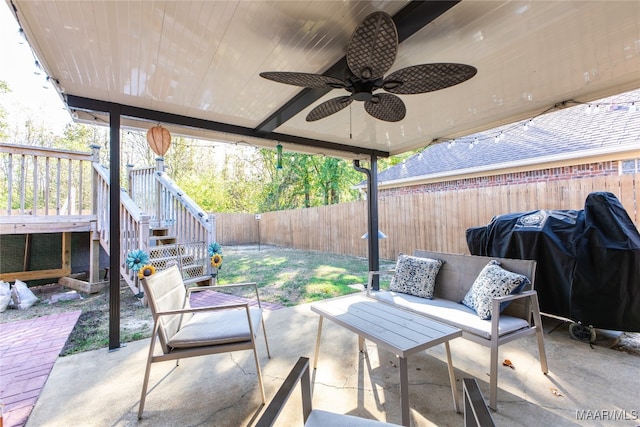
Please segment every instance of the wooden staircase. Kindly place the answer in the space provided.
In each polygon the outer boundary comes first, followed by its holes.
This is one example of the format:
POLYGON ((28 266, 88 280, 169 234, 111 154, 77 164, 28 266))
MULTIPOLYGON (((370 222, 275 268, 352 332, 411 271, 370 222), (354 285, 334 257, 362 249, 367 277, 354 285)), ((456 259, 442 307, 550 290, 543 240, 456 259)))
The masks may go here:
MULTIPOLYGON (((215 215, 206 213, 164 172, 163 159, 157 158, 155 167, 128 169, 128 189, 122 189, 120 196, 121 205, 120 214, 121 235, 127 235, 129 239, 121 239, 120 252, 120 259, 124 261, 133 250, 142 250, 148 254, 152 264, 158 272, 176 264, 182 272, 184 284, 189 285, 215 285, 215 275, 211 275, 211 267, 207 249, 209 244, 215 242, 215 215)), ((120 274, 137 296, 143 291, 136 273, 123 262, 120 274)), ((101 176, 98 200, 106 200, 109 188, 107 175, 101 167, 94 166, 101 176)), ((107 233, 101 232, 100 243, 108 248, 107 233)), ((98 223, 98 230, 107 230, 107 224, 98 223)))
POLYGON ((206 241, 198 242, 178 243, 177 237, 172 233, 172 228, 165 226, 150 226, 149 251, 150 263, 158 270, 163 270, 173 265, 177 265, 183 275, 183 282, 188 286, 193 285, 202 286, 206 286, 215 284, 215 277, 210 274, 209 259, 201 255, 207 253, 206 241))

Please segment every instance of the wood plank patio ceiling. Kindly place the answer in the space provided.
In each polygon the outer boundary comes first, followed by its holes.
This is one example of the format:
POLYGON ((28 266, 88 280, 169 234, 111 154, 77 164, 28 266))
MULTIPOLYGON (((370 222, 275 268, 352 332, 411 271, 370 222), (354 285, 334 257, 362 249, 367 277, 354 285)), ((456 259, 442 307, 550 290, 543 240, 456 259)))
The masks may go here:
POLYGON ((395 154, 429 145, 434 140, 459 136, 530 117, 565 99, 585 102, 640 87, 640 1, 464 1, 459 2, 351 1, 194 1, 64 2, 7 0, 46 73, 57 82, 62 96, 81 121, 104 122, 106 105, 123 105, 123 126, 147 128, 160 121, 176 134, 270 147, 282 142, 286 149, 351 158, 395 154), (334 89, 330 94, 276 83, 258 77, 261 71, 294 71, 340 75, 349 36, 360 21, 373 10, 383 10, 395 17, 403 41, 391 71, 419 63, 456 62, 477 66, 479 75, 461 85, 427 94, 401 96, 407 107, 407 117, 398 123, 381 122, 366 115, 360 103, 315 123, 305 122, 305 116, 318 102, 347 93, 334 89))

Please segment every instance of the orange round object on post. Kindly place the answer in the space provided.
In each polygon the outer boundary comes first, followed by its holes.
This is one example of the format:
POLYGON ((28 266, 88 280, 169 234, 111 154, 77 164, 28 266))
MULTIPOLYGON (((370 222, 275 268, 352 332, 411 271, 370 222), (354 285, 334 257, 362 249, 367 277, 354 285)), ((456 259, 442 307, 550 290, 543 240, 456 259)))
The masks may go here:
POLYGON ((148 130, 147 135, 147 141, 150 147, 158 156, 162 157, 168 150, 171 144, 171 135, 169 131, 161 126, 158 125, 153 127, 148 130))

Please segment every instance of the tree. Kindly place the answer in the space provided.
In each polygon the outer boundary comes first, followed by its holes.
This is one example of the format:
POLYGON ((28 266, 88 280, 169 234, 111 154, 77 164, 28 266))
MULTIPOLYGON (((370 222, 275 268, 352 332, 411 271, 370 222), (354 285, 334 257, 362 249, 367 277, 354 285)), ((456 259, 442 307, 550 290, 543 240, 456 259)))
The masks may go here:
POLYGON ((360 174, 353 169, 350 162, 335 158, 297 153, 286 153, 283 157, 282 170, 275 169, 273 150, 260 150, 262 155, 268 181, 264 187, 264 192, 261 198, 260 211, 266 211, 301 208, 332 204, 356 199, 359 193, 351 188, 361 180, 360 174))
MULTIPOLYGON (((6 121, 7 117, 7 112, 5 108, 0 104, 0 140, 6 140, 8 137, 8 125, 6 121)), ((11 91, 5 81, 0 80, 0 94, 5 94, 11 91)))

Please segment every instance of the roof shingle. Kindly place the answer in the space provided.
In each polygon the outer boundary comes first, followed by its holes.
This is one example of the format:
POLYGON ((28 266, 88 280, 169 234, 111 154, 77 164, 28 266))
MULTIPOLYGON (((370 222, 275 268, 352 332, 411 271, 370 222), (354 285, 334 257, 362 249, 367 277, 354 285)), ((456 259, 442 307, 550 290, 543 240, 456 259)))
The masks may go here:
POLYGON ((426 178, 430 176, 459 170, 478 169, 490 170, 497 165, 527 161, 534 163, 538 159, 549 156, 560 156, 594 149, 627 145, 633 150, 634 143, 640 151, 640 89, 608 98, 586 105, 578 105, 538 116, 530 122, 527 120, 459 138, 452 144, 445 142, 432 145, 421 152, 378 174, 378 183, 416 178, 426 178), (493 142, 500 133, 504 135, 503 139, 493 142), (590 105, 591 114, 586 113, 590 105), (473 149, 469 148, 474 140, 473 149))

